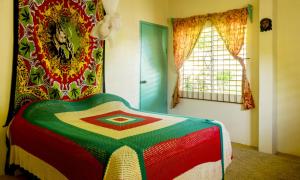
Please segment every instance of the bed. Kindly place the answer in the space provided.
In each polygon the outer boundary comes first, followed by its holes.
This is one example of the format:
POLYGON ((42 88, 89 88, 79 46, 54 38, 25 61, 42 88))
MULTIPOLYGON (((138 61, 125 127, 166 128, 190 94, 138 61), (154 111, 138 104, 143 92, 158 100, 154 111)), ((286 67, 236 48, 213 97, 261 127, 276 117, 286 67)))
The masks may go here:
POLYGON ((115 95, 105 93, 104 78, 104 68, 105 41, 92 36, 91 33, 96 24, 103 20, 105 14, 102 0, 90 0, 86 1, 70 0, 46 0, 40 1, 14 0, 14 36, 14 55, 10 105, 8 117, 5 125, 9 125, 7 134, 9 147, 9 153, 7 165, 17 165, 41 179, 69 179, 73 180, 116 179, 164 179, 222 179, 226 168, 231 161, 231 147, 228 132, 222 124, 216 121, 183 116, 143 112, 137 110, 131 107, 127 101, 115 95))
POLYGON ((9 163, 17 165, 27 170, 41 179, 162 179, 222 179, 224 171, 231 161, 231 147, 228 133, 223 125, 216 121, 182 116, 143 112, 138 111, 130 106, 127 101, 115 95, 102 93, 76 102, 69 102, 58 100, 49 100, 36 102, 23 106, 9 126, 8 136, 10 141, 10 154, 9 163))

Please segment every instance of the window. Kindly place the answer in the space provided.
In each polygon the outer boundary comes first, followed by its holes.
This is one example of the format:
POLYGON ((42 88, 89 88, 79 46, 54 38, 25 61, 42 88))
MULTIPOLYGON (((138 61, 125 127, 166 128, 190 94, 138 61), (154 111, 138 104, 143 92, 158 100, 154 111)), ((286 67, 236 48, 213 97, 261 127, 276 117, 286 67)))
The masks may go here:
MULTIPOLYGON (((187 98, 217 101, 237 103, 241 103, 242 87, 242 67, 239 62, 232 57, 226 48, 221 38, 215 28, 211 24, 210 22, 207 22, 189 58, 184 63, 180 71, 180 80, 181 84, 179 86, 181 98, 187 98)), ((239 55, 241 57, 245 59, 246 57, 246 48, 245 43, 239 55)))

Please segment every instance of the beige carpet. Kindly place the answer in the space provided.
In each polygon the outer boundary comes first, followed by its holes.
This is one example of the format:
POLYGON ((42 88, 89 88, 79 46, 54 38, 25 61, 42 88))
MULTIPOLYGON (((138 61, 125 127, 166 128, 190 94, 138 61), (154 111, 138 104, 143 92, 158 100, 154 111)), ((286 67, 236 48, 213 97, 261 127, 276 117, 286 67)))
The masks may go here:
POLYGON ((272 155, 258 152, 255 148, 233 143, 233 155, 234 157, 232 162, 226 171, 225 179, 228 180, 300 180, 300 158, 286 155, 272 155))
MULTIPOLYGON (((226 171, 225 180, 300 180, 300 158, 291 156, 283 155, 273 155, 257 152, 257 150, 251 147, 233 143, 233 155, 234 157, 232 162, 226 171)), ((0 176, 0 180, 26 180, 27 178, 23 176, 18 177, 0 176)))

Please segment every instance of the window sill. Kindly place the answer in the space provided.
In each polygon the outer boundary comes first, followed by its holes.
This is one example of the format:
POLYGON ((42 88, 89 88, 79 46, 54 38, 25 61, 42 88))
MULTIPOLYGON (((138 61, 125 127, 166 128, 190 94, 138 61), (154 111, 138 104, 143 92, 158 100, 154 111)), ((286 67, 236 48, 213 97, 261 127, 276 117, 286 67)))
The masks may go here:
POLYGON ((180 94, 180 98, 185 99, 189 99, 200 100, 207 101, 222 102, 227 103, 242 104, 241 99, 241 95, 232 95, 226 94, 208 93, 191 92, 187 91, 181 91, 180 94))

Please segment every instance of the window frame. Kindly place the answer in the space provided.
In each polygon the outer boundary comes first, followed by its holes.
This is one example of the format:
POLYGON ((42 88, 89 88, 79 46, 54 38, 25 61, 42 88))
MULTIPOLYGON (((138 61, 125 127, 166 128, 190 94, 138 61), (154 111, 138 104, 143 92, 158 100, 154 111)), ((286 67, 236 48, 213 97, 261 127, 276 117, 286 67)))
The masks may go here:
MULTIPOLYGON (((209 20, 205 25, 204 28, 200 34, 190 56, 188 58, 184 63, 180 70, 179 77, 180 81, 179 88, 179 94, 180 98, 189 99, 193 99, 211 101, 221 102, 242 104, 242 67, 238 60, 234 59, 227 50, 225 45, 223 41, 217 31, 215 27, 214 27, 209 20), (210 29, 208 33, 210 33, 210 46, 211 52, 209 56, 202 55, 202 58, 208 58, 210 62, 211 66, 210 75, 211 77, 209 85, 211 86, 211 89, 200 91, 198 82, 198 91, 191 90, 187 90, 185 86, 186 73, 185 73, 185 65, 190 61, 198 61, 198 67, 201 61, 205 62, 207 60, 201 60, 197 59, 191 60, 191 56, 195 56, 193 54, 196 48, 201 51, 202 50, 198 47, 201 40, 201 38, 207 38, 203 37, 203 33, 207 33, 207 29, 210 29), (215 85, 215 70, 217 65, 217 70, 219 70, 219 66, 215 63, 216 61, 218 65, 220 59, 217 59, 214 57, 219 56, 214 54, 215 52, 219 53, 220 49, 216 50, 214 46, 220 46, 219 41, 222 41, 222 48, 221 56, 223 56, 223 71, 221 74, 223 74, 223 79, 224 79, 224 74, 225 70, 229 71, 229 79, 232 71, 236 71, 235 80, 228 80, 229 84, 229 90, 225 90, 230 92, 225 94, 224 86, 223 87, 222 93, 218 92, 213 92, 220 89, 214 89, 220 85, 215 85), (229 63, 229 69, 224 68, 224 61, 230 62, 229 63), (235 94, 231 92, 234 92, 231 87, 235 86, 235 94), (236 83, 235 85, 231 85, 230 83, 235 81, 236 83), (236 66, 235 69, 230 67, 230 66, 236 66), (224 56, 228 57, 225 60, 224 56), (215 38, 217 34, 217 41, 215 38)), ((242 49, 239 54, 245 61, 247 53, 247 49, 246 36, 245 37, 244 44, 242 49)), ((192 65, 193 69, 197 65, 192 65)), ((223 80, 218 80, 216 81, 221 81, 226 82, 223 80)), ((203 72, 202 73, 203 77, 205 76, 203 72)), ((247 35, 247 28, 245 33, 247 35)), ((205 44, 208 41, 204 41, 205 44)), ((203 83, 206 79, 204 78, 203 83)), ((198 80, 200 79, 198 76, 198 80)))

